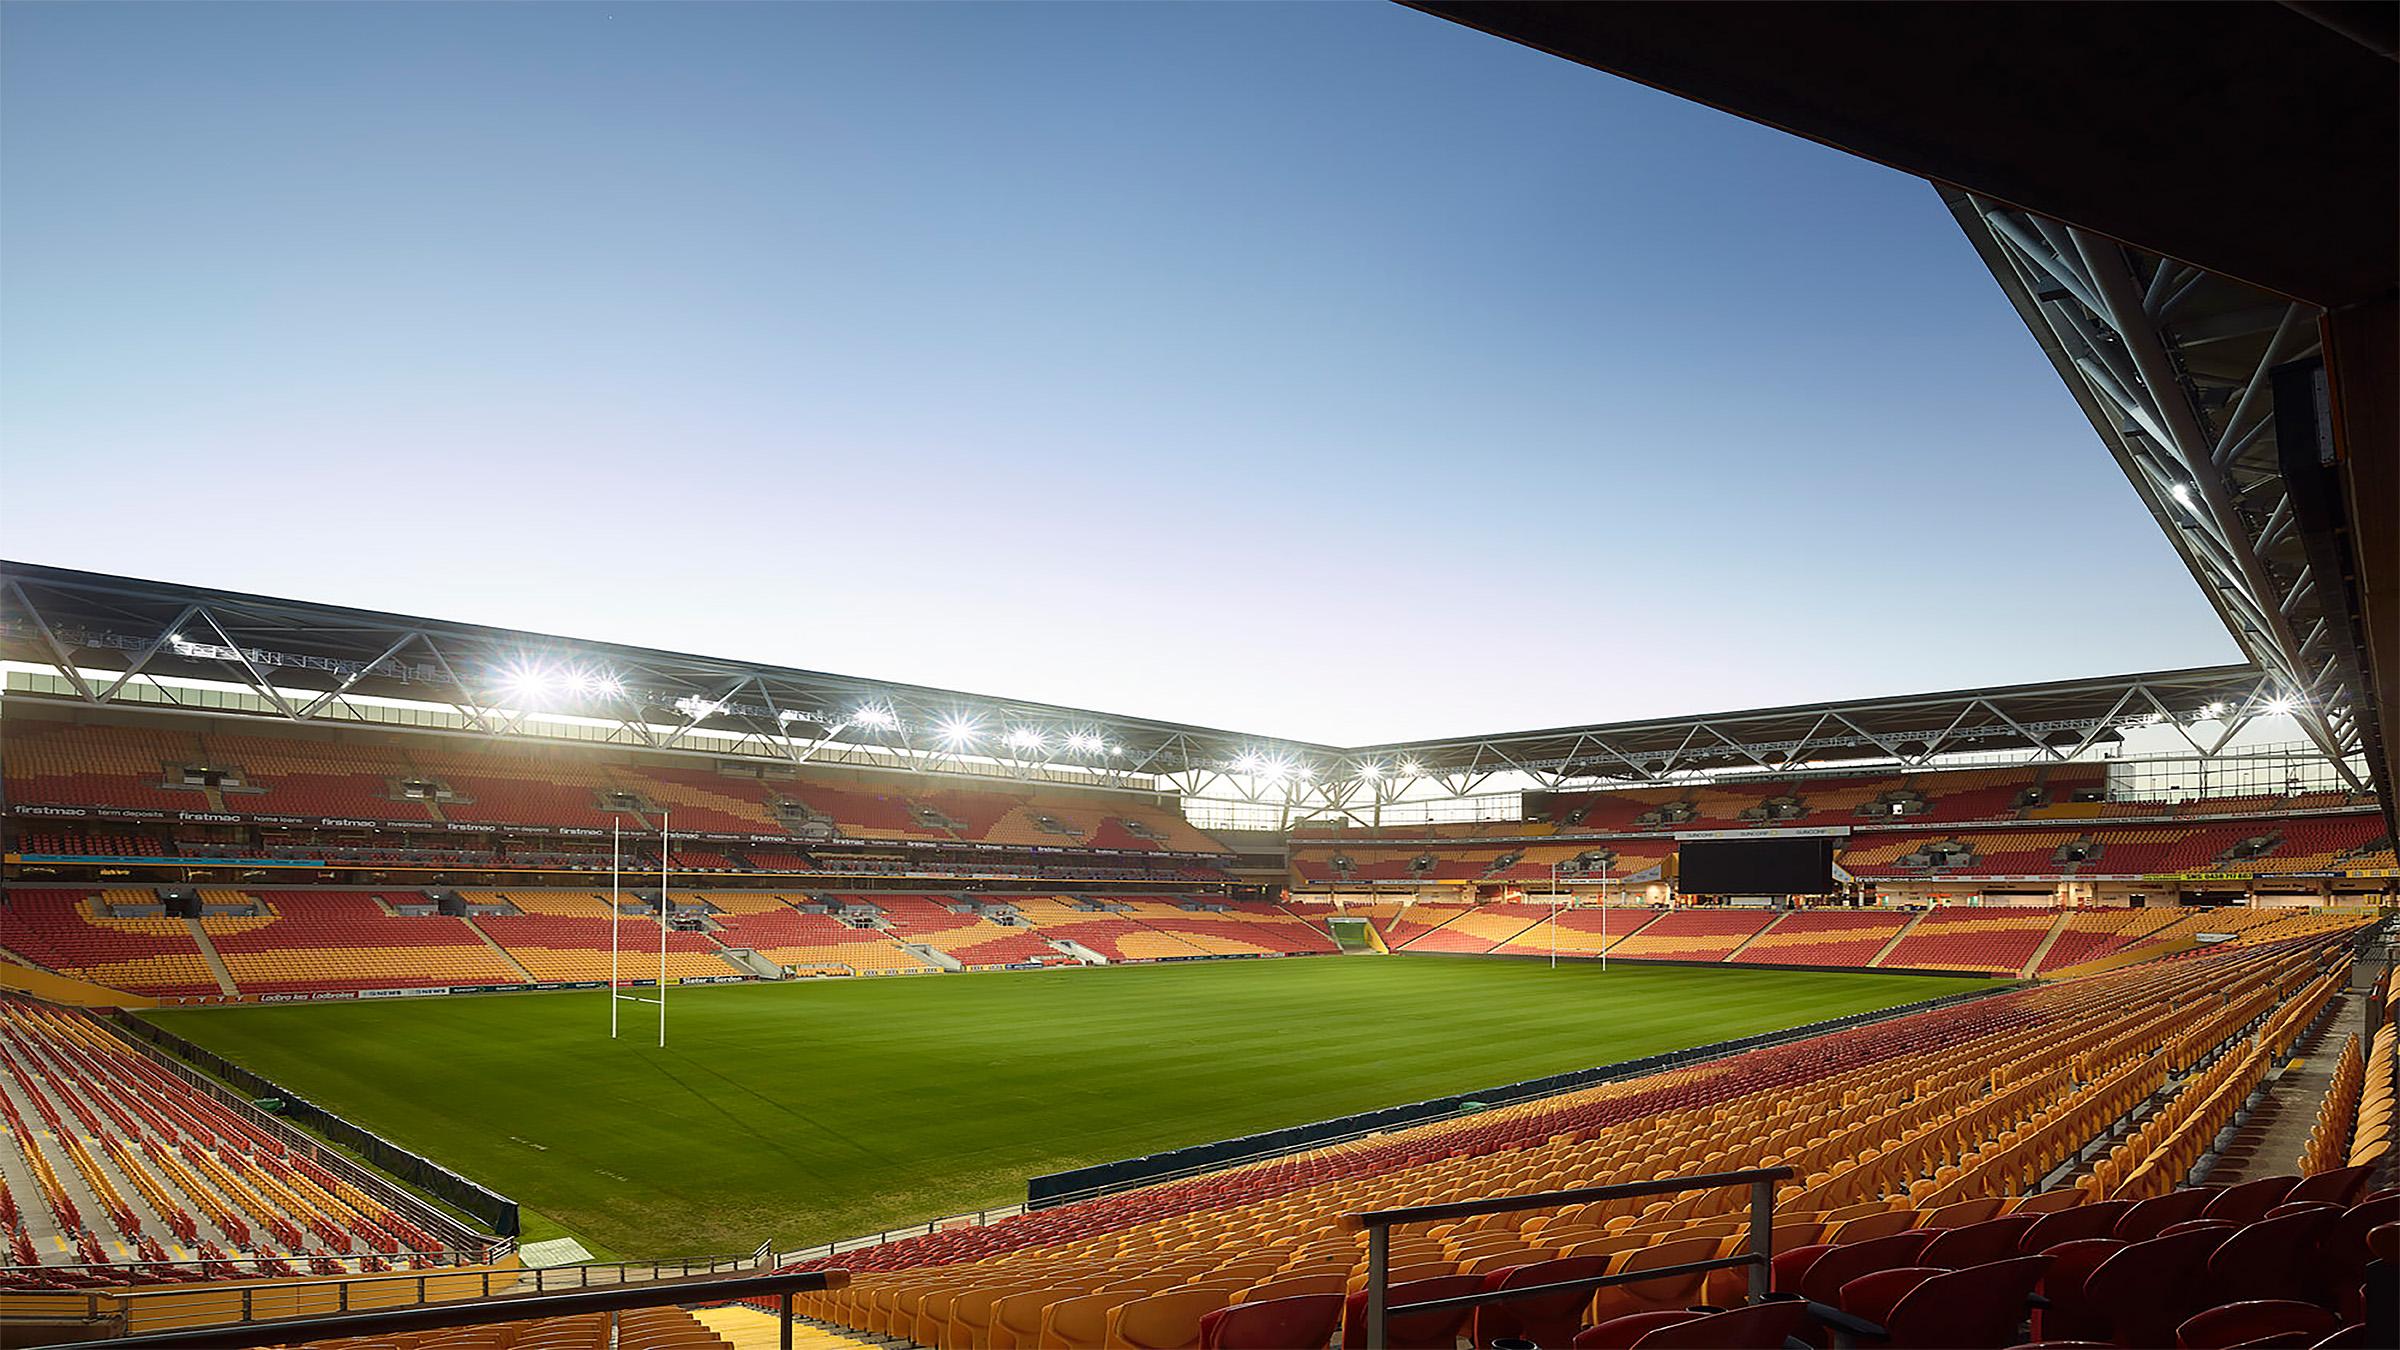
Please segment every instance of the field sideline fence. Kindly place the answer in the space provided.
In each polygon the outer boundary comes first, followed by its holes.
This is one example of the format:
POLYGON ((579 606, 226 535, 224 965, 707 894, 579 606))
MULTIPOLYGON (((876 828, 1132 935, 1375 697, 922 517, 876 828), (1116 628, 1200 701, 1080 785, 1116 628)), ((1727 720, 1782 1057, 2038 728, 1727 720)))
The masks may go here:
POLYGON ((240 1065, 141 1018, 120 1011, 111 1017, 113 1028, 154 1050, 153 1060, 260 1127, 309 1150, 314 1161, 354 1182, 396 1197, 414 1222, 481 1250, 492 1248, 491 1240, 362 1167, 343 1153, 324 1149, 294 1126, 295 1121, 393 1176, 476 1219, 512 1248, 521 1226, 517 1202, 375 1134, 240 1065), (280 1099, 280 1115, 264 1112, 240 1094, 280 1099))

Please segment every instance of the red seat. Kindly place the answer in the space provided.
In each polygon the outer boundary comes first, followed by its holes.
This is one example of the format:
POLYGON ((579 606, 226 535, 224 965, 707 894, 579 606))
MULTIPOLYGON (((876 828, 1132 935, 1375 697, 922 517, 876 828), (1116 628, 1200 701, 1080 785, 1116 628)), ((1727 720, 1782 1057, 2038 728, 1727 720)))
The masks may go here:
POLYGON ((2136 1203, 2128 1200, 2100 1202, 2040 1215, 2034 1225, 2020 1237, 2020 1251, 2029 1254, 2039 1253, 2065 1242, 2094 1238, 2112 1238, 2117 1224, 2136 1203))
POLYGON ((2262 1218, 2286 1197, 2300 1179, 2295 1176, 2286 1175, 2245 1182, 2219 1190, 2201 1210, 2199 1217, 2229 1220, 2236 1223, 2250 1223, 2262 1218))
POLYGON ((2379 1226, 2400 1221, 2400 1195, 2359 1202, 2343 1212, 2318 1238, 2319 1269, 2316 1297, 2330 1306, 2343 1307, 2342 1298, 2354 1293, 2365 1277, 2369 1257, 2368 1234, 2379 1226))
POLYGON ((1570 1343, 1576 1350, 1628 1350, 1644 1337, 1659 1329, 1711 1315, 1687 1309, 1675 1310, 1657 1310, 1626 1315, 1579 1332, 1570 1343))
POLYGON ((2355 1203, 2361 1191, 2375 1169, 2374 1163, 2332 1170, 2304 1178, 2284 1198, 2285 1202, 2316 1201, 2346 1206, 2355 1203))
POLYGON ((2116 1228, 2110 1235, 2130 1243, 2137 1243, 2157 1237, 2171 1224, 2198 1217, 2215 1193, 2214 1188, 2186 1187, 2163 1195, 2139 1201, 2122 1216, 2116 1228))
MULTIPOLYGON (((1385 1344, 1388 1350, 1453 1350, 1458 1332, 1475 1310, 1462 1307, 1405 1316, 1387 1316, 1385 1344)), ((1477 1275, 1438 1276, 1391 1286, 1386 1291, 1386 1309, 1413 1303, 1453 1298, 1481 1291, 1485 1278, 1477 1275)), ((1342 1344, 1346 1350, 1361 1350, 1366 1344, 1366 1317, 1367 1291, 1348 1293, 1344 1310, 1342 1344)))
POLYGON ((1792 1248, 1774 1254, 1771 1260, 1770 1290, 1779 1293, 1798 1293, 1801 1278, 1810 1265, 1831 1248, 1830 1244, 1817 1243, 1792 1248))
POLYGON ((2050 1306, 2036 1310, 2033 1329, 2036 1335, 2055 1340, 2105 1337, 2108 1327, 2106 1315, 2092 1306, 2084 1291, 2086 1279, 2106 1258, 2128 1245, 2111 1238, 2089 1238, 2058 1244, 2041 1253, 2052 1257, 2053 1265, 2045 1275, 2040 1291, 2050 1306))
POLYGON ((1206 1313, 1199 1323, 1201 1350, 1292 1350, 1296 1347, 1323 1347, 1330 1341, 1344 1310, 1344 1294, 1300 1295, 1233 1305, 1206 1313))
MULTIPOLYGON (((1484 1305, 1475 1310, 1473 1343, 1484 1346, 1501 1337, 1518 1337, 1545 1346, 1566 1344, 1583 1324, 1583 1312, 1592 1302, 1593 1290, 1585 1290, 1484 1305)), ((1603 1255, 1539 1261, 1492 1272, 1484 1277, 1484 1289, 1496 1291, 1605 1276, 1613 1257, 1603 1255)))
POLYGON ((2021 1237, 2043 1217, 2014 1214, 1955 1229, 1941 1231, 1916 1255, 1915 1265, 1956 1269, 2007 1259, 2018 1254, 2021 1237))
POLYGON ((2281 1217, 2248 1224, 2228 1237, 2210 1254, 2207 1273, 2214 1300, 2221 1302, 2303 1299, 2318 1287, 2319 1271, 2317 1248, 2321 1238, 2343 1214, 2328 1204, 2281 1217))
POLYGON ((1799 1278, 1796 1292, 1814 1302, 1838 1307, 1841 1288, 1851 1280, 1876 1271, 1915 1265, 1918 1252, 1936 1235, 1930 1230, 1915 1230, 1829 1249, 1812 1262, 1799 1278))
POLYGON ((1779 1350, 1806 1318, 1806 1304, 1795 1298, 1769 1301, 1662 1325, 1633 1342, 1634 1350, 1779 1350))
MULTIPOLYGON (((1901 1292, 1881 1326, 1892 1350, 1947 1350, 1951 1347, 2015 1345, 2027 1316, 2028 1298, 2051 1264, 2051 1258, 2039 1255, 2018 1257, 1959 1270, 1934 1273, 1901 1292)), ((1863 1304, 1869 1295, 1879 1298, 1901 1281, 1896 1270, 1885 1277, 1870 1277, 1844 1290, 1858 1289, 1863 1304)))
POLYGON ((2195 1315, 2177 1327, 2175 1343, 2178 1350, 2225 1350, 2229 1347, 2248 1346, 2271 1340, 2274 1344, 2307 1346, 2340 1327, 2340 1317, 2314 1304, 2289 1300, 2250 1300, 2223 1304, 2195 1315))
POLYGON ((2084 1294, 2088 1307, 2107 1319, 2113 1341, 2125 1346, 2158 1347, 2171 1345, 2175 1328, 2187 1318, 2215 1302, 2204 1281, 2208 1256, 2222 1240, 2222 1232, 2214 1228, 2132 1243, 2105 1258, 2085 1280, 2084 1294))

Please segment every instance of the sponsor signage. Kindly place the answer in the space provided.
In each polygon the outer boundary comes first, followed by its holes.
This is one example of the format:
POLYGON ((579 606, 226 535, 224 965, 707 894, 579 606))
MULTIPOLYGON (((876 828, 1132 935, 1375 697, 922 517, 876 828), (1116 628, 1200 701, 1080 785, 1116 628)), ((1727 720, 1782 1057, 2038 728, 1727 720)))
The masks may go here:
POLYGON ((1672 837, 1678 840, 1711 840, 1798 837, 1845 837, 1852 833, 1850 826, 1821 826, 1681 831, 1675 832, 1672 837))
POLYGON ((384 999, 448 995, 454 991, 448 986, 413 987, 359 990, 357 996, 361 999, 384 999))

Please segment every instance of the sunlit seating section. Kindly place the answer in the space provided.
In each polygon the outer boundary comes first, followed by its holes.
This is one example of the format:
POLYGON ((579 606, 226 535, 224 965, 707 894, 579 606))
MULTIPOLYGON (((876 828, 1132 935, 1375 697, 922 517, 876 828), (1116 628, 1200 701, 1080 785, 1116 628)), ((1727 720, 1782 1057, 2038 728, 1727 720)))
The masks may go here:
POLYGON ((1866 967, 1907 924, 1912 915, 1892 911, 1853 909, 1819 909, 1789 911, 1730 959, 1736 963, 1841 967, 1866 967))
POLYGON ((1498 902, 1459 910, 1439 927, 1428 930, 1406 943, 1400 950, 1423 953, 1487 954, 1550 916, 1550 906, 1516 902, 1498 902))
POLYGON ((1176 901, 1134 896, 1107 896, 1110 903, 1124 906, 1129 917, 1216 955, 1299 954, 1328 954, 1339 949, 1326 934, 1274 906, 1213 900, 1196 909, 1176 901))
POLYGON ((167 918, 111 918, 100 914, 101 896, 87 890, 13 889, 0 894, 0 944, 37 964, 71 976, 137 994, 157 996, 220 995, 223 991, 182 920, 167 918))
POLYGON ((1965 908, 1945 907, 1932 910, 1919 920, 1880 963, 1884 967, 1957 970, 2009 975, 2017 973, 2031 958, 2060 916, 2058 909, 2045 907, 1965 908))
MULTIPOLYGON (((1845 1252, 1842 1282, 1880 1266, 1868 1241, 1906 1241, 1898 1266, 1923 1252, 2009 1255, 2043 1217, 2097 1198, 2083 1187, 2028 1194, 2044 1177, 2169 1086, 2169 1068, 2201 1073, 2168 1101, 2191 1103, 2177 1118, 2205 1123, 2240 1074, 2211 1064, 2243 1065, 2253 1031, 2278 1045, 2299 1034, 2327 980, 2347 975, 2328 944, 2211 952, 2018 992, 1184 1180, 849 1252, 826 1261, 854 1272, 846 1289, 802 1296, 801 1312, 858 1333, 950 1349, 993 1344, 1192 1345, 1209 1310, 1306 1293, 1356 1293, 1366 1272, 1365 1237, 1343 1221, 1355 1212, 1787 1163, 1798 1174, 1777 1188, 1777 1287, 1830 1252, 1845 1252)), ((1393 1229, 1389 1253, 1393 1284, 1465 1275, 1480 1283, 1539 1262, 1590 1257, 1583 1271, 1639 1271, 1730 1255, 1745 1241, 1747 1191, 1739 1188, 1523 1211, 1393 1229)), ((1633 1311, 1740 1302, 1745 1275, 1730 1271, 1664 1278, 1566 1301, 1537 1344, 1567 1344, 1577 1330, 1633 1311)), ((2022 1289, 1998 1334, 1910 1343, 2015 1345, 2025 1308, 2022 1289)), ((2153 1150, 2144 1179, 2174 1184, 2180 1152, 2153 1150)), ((1478 1322, 1474 1340, 1485 1344, 1499 1324, 1478 1322)), ((1359 1343, 1351 1320, 1340 1343, 1359 1343)))
POLYGON ((586 753, 536 745, 517 745, 490 751, 443 744, 411 746, 410 759, 427 778, 445 785, 454 795, 438 803, 444 819, 467 822, 607 828, 618 822, 640 832, 641 816, 629 806, 612 811, 604 808, 607 794, 618 789, 604 762, 586 753))
POLYGON ((332 891, 278 891, 267 901, 274 915, 240 931, 219 930, 220 919, 203 920, 213 944, 241 993, 520 983, 522 978, 461 919, 434 914, 402 916, 375 894, 332 891))
POLYGON ((752 950, 774 963, 799 974, 919 972, 935 969, 934 964, 904 949, 894 937, 883 931, 852 926, 828 914, 798 910, 793 904, 808 897, 744 891, 710 891, 678 896, 678 908, 688 902, 706 903, 714 912, 719 946, 752 950))
POLYGON ((246 785, 261 791, 225 794, 229 809, 299 816, 353 817, 396 823, 428 823, 438 819, 427 800, 408 796, 403 785, 422 776, 399 746, 295 735, 211 731, 206 738, 210 760, 238 767, 246 785))
POLYGON ((1178 934, 1159 931, 1128 915, 1088 910, 1058 897, 1012 897, 1011 904, 1038 932, 1041 939, 1070 941, 1112 962, 1184 959, 1213 954, 1178 934))
POLYGON ((1769 909, 1693 908, 1664 912, 1638 932, 1610 947, 1611 956, 1686 961, 1721 961, 1773 921, 1777 912, 1769 909))
MULTIPOLYGON (((490 898, 516 906, 518 914, 479 914, 471 921, 539 982, 607 981, 611 976, 611 925, 607 895, 585 892, 514 890, 468 893, 472 899, 490 898)), ((661 937, 656 915, 634 912, 635 901, 628 895, 618 918, 617 942, 621 950, 617 974, 624 979, 657 978, 661 937)), ((726 977, 740 972, 723 958, 720 947, 703 933, 669 931, 665 936, 667 978, 726 977)))
POLYGON ((625 792, 669 813, 671 826, 679 833, 684 830, 754 834, 783 832, 783 827, 765 805, 758 778, 733 777, 702 769, 650 764, 611 765, 610 780, 617 791, 625 792))
POLYGON ((143 727, 83 725, 26 719, 10 721, 4 769, 7 800, 14 804, 76 805, 177 810, 207 809, 205 793, 190 787, 166 788, 171 770, 206 759, 195 734, 143 727))
POLYGON ((1597 956, 1661 916, 1665 911, 1643 907, 1562 907, 1495 950, 1505 954, 1544 955, 1554 950, 1562 955, 1597 956))
POLYGON ((1339 913, 1365 916, 1383 933, 1388 947, 1395 950, 1402 948, 1432 930, 1440 927, 1470 907, 1464 904, 1432 900, 1409 900, 1378 906, 1350 906, 1339 913))
POLYGON ((2114 955, 2132 947, 2175 922, 2181 912, 2173 907, 2076 910, 2068 914, 2063 928, 2044 956, 2037 973, 2057 971, 2114 955))
POLYGON ((313 1150, 251 1123, 136 1050, 100 1021, 83 1013, 0 994, 0 1166, 36 1183, 22 1203, 42 1205, 48 1237, 29 1241, 21 1216, 7 1236, 10 1271, 0 1272, 0 1288, 58 1288, 110 1282, 93 1268, 129 1260, 172 1261, 243 1259, 235 1274, 297 1276, 304 1260, 312 1273, 395 1269, 418 1264, 417 1253, 439 1259, 441 1241, 405 1216, 397 1193, 338 1177, 315 1158, 313 1150))

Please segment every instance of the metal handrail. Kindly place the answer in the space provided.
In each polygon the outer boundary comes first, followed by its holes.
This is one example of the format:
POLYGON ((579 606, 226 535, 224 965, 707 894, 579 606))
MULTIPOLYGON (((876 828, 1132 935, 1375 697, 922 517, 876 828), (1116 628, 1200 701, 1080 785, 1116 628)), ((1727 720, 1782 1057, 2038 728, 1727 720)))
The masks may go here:
POLYGON ((1791 1167, 1772 1167, 1362 1212, 1345 1216, 1346 1227, 1368 1234, 1368 1267, 1365 1284, 1366 1350, 1385 1350, 1388 1318, 1585 1290, 1724 1269, 1748 1267, 1750 1300, 1761 1300, 1768 1292, 1775 1185, 1794 1176, 1791 1167), (1503 1290, 1482 1290, 1469 1294, 1388 1308, 1389 1231, 1399 1225, 1594 1202, 1713 1189, 1747 1184, 1752 1190, 1746 1252, 1737 1255, 1644 1270, 1503 1290))
POLYGON ((745 1276, 727 1279, 621 1285, 602 1290, 516 1296, 400 1309, 291 1318, 217 1328, 181 1329, 78 1343, 93 1350, 243 1350, 256 1346, 433 1330, 697 1302, 715 1303, 770 1297, 777 1299, 781 1321, 781 1346, 789 1350, 793 1343, 792 1295, 841 1288, 848 1283, 848 1272, 838 1270, 745 1276))

